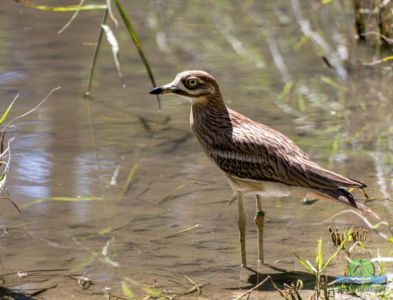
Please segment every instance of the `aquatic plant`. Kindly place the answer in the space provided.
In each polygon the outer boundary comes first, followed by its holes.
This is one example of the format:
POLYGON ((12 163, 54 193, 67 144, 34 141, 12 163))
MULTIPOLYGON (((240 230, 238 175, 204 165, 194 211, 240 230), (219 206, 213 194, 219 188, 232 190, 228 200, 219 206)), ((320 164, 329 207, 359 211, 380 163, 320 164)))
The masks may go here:
POLYGON ((10 144, 12 139, 7 140, 6 138, 9 127, 5 124, 4 124, 7 117, 10 111, 18 96, 16 96, 3 113, 0 119, 0 194, 4 190, 5 184, 7 178, 7 174, 9 170, 9 165, 11 157, 10 152, 10 144))
MULTIPOLYGON (((119 45, 113 32, 107 23, 107 18, 109 14, 117 28, 118 22, 113 14, 111 6, 112 0, 106 0, 106 4, 98 4, 84 5, 84 0, 81 1, 79 5, 73 5, 58 7, 37 5, 29 1, 23 0, 13 0, 15 1, 29 7, 39 10, 63 12, 67 12, 74 11, 74 14, 64 27, 58 32, 60 33, 64 31, 72 22, 76 17, 80 11, 89 10, 104 10, 96 46, 92 58, 89 70, 88 81, 85 96, 87 97, 91 96, 91 92, 94 73, 95 68, 104 33, 105 33, 109 44, 111 45, 115 65, 123 87, 125 86, 120 68, 119 55, 119 45)), ((153 87, 157 86, 155 80, 152 70, 144 52, 139 38, 127 14, 120 1, 121 0, 113 0, 119 14, 126 28, 133 43, 136 48, 140 58, 143 63, 153 87)), ((160 109, 160 99, 157 95, 157 101, 160 109)))
POLYGON ((366 40, 367 36, 375 36, 378 43, 382 43, 388 45, 393 45, 393 32, 392 28, 393 22, 393 3, 389 0, 353 0, 354 18, 354 26, 357 37, 360 40, 366 40))
MULTIPOLYGON (((303 297, 302 297, 300 292, 303 287, 303 282, 299 279, 298 279, 296 284, 292 283, 289 285, 284 283, 284 289, 280 289, 275 283, 273 280, 271 280, 272 284, 275 289, 279 292, 280 296, 286 300, 303 300, 303 297)), ((270 276, 268 277, 271 279, 270 276)))
POLYGON ((315 261, 315 266, 308 260, 304 259, 299 256, 294 252, 294 254, 298 260, 310 273, 314 275, 316 280, 315 293, 315 299, 320 299, 321 291, 324 291, 324 299, 328 299, 327 282, 323 281, 322 276, 323 273, 333 260, 339 253, 348 242, 349 238, 351 237, 353 232, 353 228, 351 228, 346 235, 339 245, 334 253, 324 262, 323 254, 322 249, 322 239, 318 239, 317 243, 315 261))
POLYGON ((347 256, 350 256, 350 253, 354 250, 356 246, 359 246, 366 249, 366 242, 367 238, 368 230, 364 229, 360 227, 353 228, 352 232, 344 230, 340 232, 337 228, 334 230, 329 226, 329 231, 331 235, 333 245, 337 248, 341 245, 343 241, 346 241, 341 249, 346 252, 347 256))
MULTIPOLYGON (((8 132, 12 124, 19 119, 28 115, 33 112, 45 102, 53 92, 59 89, 60 87, 51 90, 46 97, 42 100, 32 109, 23 114, 16 117, 7 122, 5 122, 15 102, 18 98, 19 94, 14 97, 14 98, 5 110, 1 115, 0 120, 0 195, 4 191, 10 164, 11 158, 11 144, 15 137, 7 137, 8 132)), ((7 199, 18 211, 20 214, 20 209, 11 199, 7 198, 0 198, 1 199, 7 199)))

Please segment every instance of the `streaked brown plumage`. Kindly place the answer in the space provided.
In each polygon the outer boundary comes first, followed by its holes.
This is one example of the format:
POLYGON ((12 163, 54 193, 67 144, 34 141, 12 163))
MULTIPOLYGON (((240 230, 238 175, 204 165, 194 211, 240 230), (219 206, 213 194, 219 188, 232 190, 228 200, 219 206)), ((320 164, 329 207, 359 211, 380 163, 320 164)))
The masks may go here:
MULTIPOLYGON (((177 75, 174 81, 164 86, 153 89, 151 94, 174 93, 189 99, 192 103, 190 120, 192 129, 206 154, 227 176, 233 188, 239 195, 240 202, 242 193, 250 193, 265 196, 281 196, 310 197, 341 202, 369 213, 374 213, 363 204, 355 199, 347 189, 356 188, 362 189, 366 187, 363 183, 343 176, 325 169, 314 162, 291 140, 279 132, 265 125, 258 123, 227 107, 224 102, 218 85, 214 77, 204 71, 185 71, 177 75)), ((243 264, 246 258, 242 256, 243 264)), ((238 208, 242 210, 242 206, 238 208)))

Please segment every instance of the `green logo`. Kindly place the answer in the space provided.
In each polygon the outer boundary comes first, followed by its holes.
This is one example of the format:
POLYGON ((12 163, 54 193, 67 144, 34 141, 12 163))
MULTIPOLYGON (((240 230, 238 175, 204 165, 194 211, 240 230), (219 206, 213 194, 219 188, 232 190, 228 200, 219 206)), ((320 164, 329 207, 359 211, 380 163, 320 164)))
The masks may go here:
POLYGON ((375 275, 375 271, 374 266, 370 260, 363 258, 355 258, 348 264, 347 271, 347 275, 350 276, 373 276, 375 275))

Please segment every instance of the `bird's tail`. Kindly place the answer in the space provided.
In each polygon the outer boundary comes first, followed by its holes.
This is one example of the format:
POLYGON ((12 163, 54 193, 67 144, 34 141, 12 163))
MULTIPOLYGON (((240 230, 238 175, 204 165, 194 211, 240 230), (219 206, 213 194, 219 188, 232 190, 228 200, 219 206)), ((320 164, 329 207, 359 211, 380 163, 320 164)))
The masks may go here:
POLYGON ((330 190, 324 189, 318 191, 322 194, 319 195, 322 196, 330 198, 326 200, 332 200, 337 201, 358 209, 368 214, 373 216, 377 219, 380 219, 380 217, 365 205, 359 201, 355 199, 351 193, 347 190, 342 188, 343 189, 330 190))

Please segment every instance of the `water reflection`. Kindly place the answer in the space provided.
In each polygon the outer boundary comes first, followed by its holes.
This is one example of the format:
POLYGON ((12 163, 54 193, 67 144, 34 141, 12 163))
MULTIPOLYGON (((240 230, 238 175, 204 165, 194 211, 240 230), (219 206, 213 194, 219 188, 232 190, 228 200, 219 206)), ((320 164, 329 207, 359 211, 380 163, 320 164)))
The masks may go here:
POLYGON ((24 75, 22 72, 16 71, 9 71, 5 72, 0 72, 0 87, 4 88, 5 87, 9 84, 14 82, 15 81, 24 77, 24 75))
MULTIPOLYGON (((7 269, 15 270, 80 266, 81 273, 116 289, 123 277, 137 276, 137 281, 156 279, 171 286, 164 278, 186 273, 212 283, 211 293, 227 294, 225 287, 238 287, 238 243, 235 208, 226 204, 231 192, 225 179, 203 154, 189 128, 189 107, 170 97, 163 98, 163 111, 158 114, 156 100, 147 94, 151 87, 144 69, 121 26, 117 33, 121 49, 121 60, 127 88, 120 89, 109 46, 105 44, 100 55, 89 111, 82 97, 92 48, 86 45, 95 42, 101 15, 97 12, 84 12, 61 36, 56 33, 70 16, 35 11, 9 1, 1 7, 9 38, 3 43, 18 48, 18 56, 26 58, 25 72, 17 71, 0 75, 0 87, 26 90, 14 114, 30 109, 45 92, 60 84, 64 87, 39 110, 18 123, 18 133, 8 189, 13 200, 19 204, 32 200, 54 196, 103 196, 105 201, 75 202, 48 202, 29 207, 23 218, 12 213, 2 216, 2 222, 19 234, 10 234, 0 240, 7 269), (116 268, 102 260, 102 248, 113 238, 107 255, 121 265, 116 268), (141 163, 125 193, 124 186, 136 161, 141 163), (162 204, 157 203, 180 185, 196 181, 175 192, 162 204), (200 227, 165 239, 168 235, 200 223, 200 227), (109 184, 117 165, 121 165, 115 186, 109 184), (96 252, 98 257, 83 265, 96 252)), ((373 50, 356 44, 351 38, 350 25, 340 10, 348 11, 348 7, 337 2, 329 6, 310 6, 308 1, 249 1, 197 2, 171 0, 132 2, 126 4, 160 84, 167 82, 179 71, 197 68, 211 72, 218 80, 228 105, 251 118, 269 125, 287 134, 323 166, 368 183, 370 194, 378 200, 369 203, 371 208, 387 219, 392 215, 390 198, 393 192, 391 168, 392 156, 392 106, 391 71, 379 68, 364 68, 359 62, 369 61, 374 54, 373 50), (327 67, 322 58, 325 54, 335 69, 327 67)), ((300 269, 291 252, 308 253, 320 236, 328 240, 328 231, 320 222, 345 207, 319 202, 309 205, 290 199, 266 201, 266 260, 286 269, 300 269)), ((253 206, 250 201, 247 205, 249 238, 248 249, 250 260, 256 258, 255 229, 252 223, 253 206)), ((361 223, 352 216, 336 218, 336 224, 343 227, 361 223)), ((375 236, 375 246, 385 251, 387 246, 375 236)), ((0 99, 9 99, 6 90, 0 89, 0 99)), ((17 70, 18 63, 12 62, 9 70, 17 70)), ((2 49, 12 58, 11 48, 2 49)), ((10 211, 4 201, 3 211, 10 211)), ((339 265, 332 273, 341 271, 339 265)))

